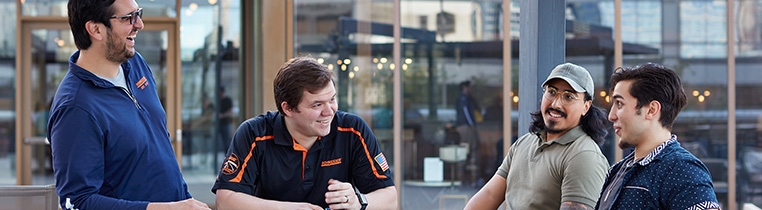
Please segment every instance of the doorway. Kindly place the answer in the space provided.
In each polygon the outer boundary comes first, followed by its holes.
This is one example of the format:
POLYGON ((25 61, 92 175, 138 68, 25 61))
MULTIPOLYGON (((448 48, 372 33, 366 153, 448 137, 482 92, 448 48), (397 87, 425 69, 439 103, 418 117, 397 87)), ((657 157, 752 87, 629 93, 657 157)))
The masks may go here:
MULTIPOLYGON (((42 185, 54 183, 50 146, 46 136, 50 104, 61 80, 68 71, 68 59, 77 50, 66 18, 53 18, 47 19, 21 20, 20 33, 16 62, 16 90, 15 95, 16 117, 15 140, 16 156, 15 164, 17 185, 42 185)), ((178 29, 176 21, 153 21, 144 18, 145 28, 139 32, 139 37, 135 44, 136 50, 141 53, 152 70, 159 96, 167 115, 167 126, 179 165, 181 151, 180 126, 180 64, 178 52, 178 29)))

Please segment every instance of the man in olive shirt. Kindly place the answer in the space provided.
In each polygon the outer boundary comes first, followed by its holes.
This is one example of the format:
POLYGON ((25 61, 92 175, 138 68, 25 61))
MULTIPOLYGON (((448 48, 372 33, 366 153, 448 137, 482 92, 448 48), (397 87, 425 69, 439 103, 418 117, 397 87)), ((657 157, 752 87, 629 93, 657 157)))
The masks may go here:
POLYGON ((465 209, 497 209, 504 200, 508 209, 592 209, 597 200, 609 165, 598 146, 607 134, 605 113, 599 108, 592 105, 593 81, 587 70, 582 67, 569 63, 557 65, 542 85, 544 91, 540 110, 531 113, 533 121, 530 127, 530 132, 522 136, 513 144, 499 169, 486 185, 468 202, 465 209))

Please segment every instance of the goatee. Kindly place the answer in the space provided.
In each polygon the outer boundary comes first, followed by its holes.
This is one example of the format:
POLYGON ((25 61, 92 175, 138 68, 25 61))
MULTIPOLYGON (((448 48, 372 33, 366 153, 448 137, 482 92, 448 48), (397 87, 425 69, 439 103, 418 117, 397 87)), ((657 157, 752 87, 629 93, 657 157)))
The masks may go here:
POLYGON ((628 143, 622 139, 620 139, 618 145, 619 148, 622 149, 626 149, 634 147, 634 145, 633 145, 629 143, 628 143))

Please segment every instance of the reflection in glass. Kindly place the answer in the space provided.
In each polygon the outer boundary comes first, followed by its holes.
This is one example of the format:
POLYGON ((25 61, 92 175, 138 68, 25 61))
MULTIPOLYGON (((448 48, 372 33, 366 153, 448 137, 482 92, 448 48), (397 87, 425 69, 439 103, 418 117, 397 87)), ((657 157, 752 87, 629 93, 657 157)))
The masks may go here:
POLYGON ((749 97, 762 94, 762 74, 759 70, 762 65, 762 23, 762 1, 756 0, 750 1, 736 1, 736 17, 735 21, 736 33, 735 45, 736 55, 736 70, 735 74, 736 82, 736 141, 737 175, 736 189, 737 197, 737 202, 743 204, 749 203, 762 207, 762 101, 755 97, 749 97))
MULTIPOLYGON (((22 15, 27 16, 54 17, 67 17, 67 4, 68 0, 22 0, 22 15)), ((138 1, 138 4, 145 9, 144 17, 176 17, 175 6, 175 1, 158 1, 152 0, 150 1, 138 1)), ((13 9, 15 12, 15 7, 13 9)))
MULTIPOLYGON (((32 54, 26 56, 31 56, 31 66, 32 86, 31 102, 34 107, 31 120, 32 135, 36 137, 45 138, 47 134, 47 122, 49 115, 50 106, 53 97, 61 80, 68 71, 68 59, 76 50, 70 30, 56 30, 38 29, 32 31, 32 54)), ((39 143, 29 143, 31 147, 32 155, 31 167, 33 177, 32 184, 50 184, 54 183, 52 172, 51 150, 49 144, 39 143)))
MULTIPOLYGON (((229 0, 205 1, 182 1, 180 25, 180 54, 182 62, 182 92, 182 166, 184 178, 189 185, 191 192, 201 192, 208 193, 209 186, 213 183, 222 163, 230 136, 224 137, 223 133, 232 134, 240 123, 245 119, 240 118, 239 109, 242 95, 241 82, 242 72, 239 55, 240 50, 241 10, 240 5, 241 1, 229 0), (233 118, 217 118, 224 96, 229 97, 232 101, 233 118), (220 88, 224 89, 224 95, 222 95, 220 88), (227 127, 222 121, 228 121, 227 127)), ((210 204, 215 203, 213 194, 206 194, 212 196, 202 196, 194 197, 201 201, 210 204)))
POLYGON ((5 17, 0 19, 0 28, 5 29, 0 31, 0 185, 14 185, 16 182, 16 173, 15 130, 15 82, 16 36, 16 6, 15 2, 0 2, 0 11, 5 17))
MULTIPOLYGON (((403 126, 412 138, 403 142, 403 178, 403 195, 402 208, 421 209, 443 208, 443 204, 457 209, 465 207, 465 200, 440 197, 433 201, 422 199, 404 199, 408 196, 418 196, 423 193, 448 191, 448 194, 458 194, 469 197, 491 178, 502 160, 503 126, 503 97, 509 93, 503 93, 503 73, 509 70, 503 69, 503 18, 502 1, 402 1, 401 16, 402 38, 409 40, 402 45, 402 59, 412 61, 403 75, 403 88, 405 120, 403 126), (472 114, 475 127, 471 127, 458 120, 458 110, 465 109, 468 114, 472 114), (448 152, 449 148, 462 148, 467 158, 451 158, 448 152), (471 106, 458 107, 459 97, 471 98, 471 106), (409 116, 411 112, 421 114, 420 120, 409 116), (438 171, 444 172, 441 177, 431 176, 438 171), (432 165, 431 156, 443 166, 437 167, 436 161, 432 165)), ((513 24, 509 32, 511 39, 518 39, 518 5, 512 3, 509 7, 513 24)))
POLYGON ((727 56, 726 49, 727 37, 726 30, 727 26, 726 21, 726 3, 719 1, 680 1, 680 38, 681 44, 680 55, 684 58, 717 58, 721 59, 727 56))
MULTIPOLYGON (((502 133, 501 119, 491 118, 502 115, 494 112, 501 112, 501 96, 502 83, 501 0, 476 3, 469 1, 447 1, 441 4, 435 1, 402 1, 402 63, 394 63, 392 51, 393 2, 383 1, 365 1, 351 4, 304 1, 296 0, 294 6, 296 51, 298 55, 310 55, 320 60, 336 73, 338 81, 339 109, 359 114, 369 123, 389 162, 393 164, 393 103, 403 103, 403 170, 401 178, 403 191, 418 196, 422 195, 419 191, 441 190, 450 187, 470 195, 495 172, 498 151, 493 151, 502 133), (474 96, 481 105, 477 112, 486 114, 479 131, 483 139, 476 154, 484 160, 466 166, 460 158, 455 158, 453 163, 442 164, 439 158, 439 148, 454 144, 460 146, 454 126, 455 114, 455 100, 459 94, 458 85, 463 80, 471 80, 474 85, 474 96), (425 157, 432 157, 442 165, 438 170, 444 177, 428 183, 438 187, 430 188, 421 186, 424 181, 424 161, 425 157), (393 102, 393 71, 402 71, 403 87, 403 101, 393 102), (473 15, 477 17, 474 22, 469 21, 473 15)), ((404 208, 436 209, 438 204, 436 200, 412 198, 405 194, 400 199, 404 208)))
POLYGON ((136 39, 135 46, 136 51, 142 55, 150 67, 157 84, 155 88, 157 89, 159 98, 166 111, 167 109, 167 105, 166 101, 167 93, 167 52, 168 42, 167 31, 154 31, 142 30, 136 39))

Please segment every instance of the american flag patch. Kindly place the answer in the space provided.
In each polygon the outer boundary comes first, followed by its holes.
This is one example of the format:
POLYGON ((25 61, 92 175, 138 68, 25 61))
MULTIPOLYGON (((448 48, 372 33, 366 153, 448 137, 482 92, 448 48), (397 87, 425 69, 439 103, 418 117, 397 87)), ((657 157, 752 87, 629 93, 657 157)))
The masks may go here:
POLYGON ((378 153, 380 154, 374 157, 375 161, 379 164, 381 168, 384 172, 389 169, 389 167, 385 157, 383 154, 384 153, 378 153))

